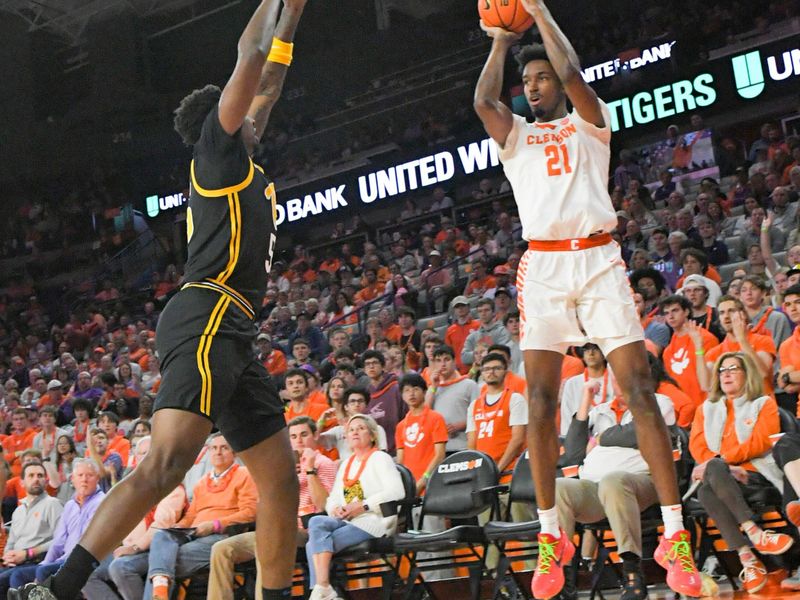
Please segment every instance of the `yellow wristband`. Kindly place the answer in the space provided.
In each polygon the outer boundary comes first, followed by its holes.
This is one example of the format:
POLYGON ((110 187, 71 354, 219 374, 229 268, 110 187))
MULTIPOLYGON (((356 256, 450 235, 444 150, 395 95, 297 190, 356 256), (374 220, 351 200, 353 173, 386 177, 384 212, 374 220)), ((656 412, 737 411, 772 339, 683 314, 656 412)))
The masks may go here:
POLYGON ((283 41, 274 36, 270 52, 267 58, 267 61, 282 64, 286 66, 290 66, 293 58, 293 43, 288 43, 283 41))

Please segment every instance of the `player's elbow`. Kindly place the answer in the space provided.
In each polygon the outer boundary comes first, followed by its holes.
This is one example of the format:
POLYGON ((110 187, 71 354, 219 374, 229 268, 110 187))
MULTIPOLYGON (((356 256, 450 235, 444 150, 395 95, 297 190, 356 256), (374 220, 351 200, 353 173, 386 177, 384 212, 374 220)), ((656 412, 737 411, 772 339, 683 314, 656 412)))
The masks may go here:
POLYGON ((476 113, 482 118, 496 111, 496 100, 480 95, 476 94, 473 103, 473 107, 476 113))
POLYGON ((245 64, 252 62, 255 63, 262 64, 266 58, 268 49, 263 47, 256 41, 243 38, 241 37, 237 46, 238 62, 245 64))

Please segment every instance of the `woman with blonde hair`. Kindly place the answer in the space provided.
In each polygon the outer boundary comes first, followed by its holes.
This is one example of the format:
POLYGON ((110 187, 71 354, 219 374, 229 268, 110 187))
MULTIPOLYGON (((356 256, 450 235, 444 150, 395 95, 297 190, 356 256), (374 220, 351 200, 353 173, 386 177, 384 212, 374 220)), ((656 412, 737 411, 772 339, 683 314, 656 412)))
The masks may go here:
POLYGON ((308 558, 310 582, 313 587, 310 600, 333 600, 339 597, 330 584, 330 564, 334 553, 368 539, 392 535, 396 527, 397 515, 382 516, 381 503, 401 500, 404 496, 403 482, 391 456, 378 449, 378 425, 369 415, 355 414, 347 421, 347 437, 352 453, 349 459, 341 463, 326 503, 327 516, 316 516, 311 518, 308 529, 309 539, 306 548, 308 558))
POLYGON ((771 436, 779 432, 780 424, 776 400, 763 394, 763 377, 752 359, 743 353, 728 352, 720 356, 714 365, 708 398, 696 411, 690 437, 690 451, 697 464, 691 478, 702 482, 698 490, 698 498, 709 515, 717 525, 726 544, 738 552, 743 567, 740 576, 745 590, 753 594, 762 589, 767 581, 766 568, 753 552, 769 555, 784 554, 794 542, 790 536, 761 529, 754 521, 748 498, 755 493, 771 487, 783 491, 783 476, 772 456, 771 436))

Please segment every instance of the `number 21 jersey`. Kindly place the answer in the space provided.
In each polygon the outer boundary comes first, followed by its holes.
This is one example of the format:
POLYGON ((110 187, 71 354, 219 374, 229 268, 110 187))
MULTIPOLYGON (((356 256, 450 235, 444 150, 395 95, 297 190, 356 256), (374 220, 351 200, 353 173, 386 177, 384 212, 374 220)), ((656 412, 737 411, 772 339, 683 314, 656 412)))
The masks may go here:
POLYGON ((528 123, 525 118, 514 114, 512 129, 503 146, 499 148, 499 156, 514 193, 523 230, 523 238, 527 240, 560 240, 586 237, 599 231, 610 232, 617 226, 617 219, 608 191, 608 178, 610 159, 611 117, 607 106, 600 100, 601 109, 606 127, 599 128, 581 118, 575 110, 563 118, 554 121, 528 123))

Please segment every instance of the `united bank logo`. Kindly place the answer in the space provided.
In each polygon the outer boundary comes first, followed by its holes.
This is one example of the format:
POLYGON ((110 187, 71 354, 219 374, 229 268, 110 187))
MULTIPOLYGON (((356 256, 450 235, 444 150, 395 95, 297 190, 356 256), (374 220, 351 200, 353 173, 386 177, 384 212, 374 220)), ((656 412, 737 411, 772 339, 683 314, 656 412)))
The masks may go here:
POLYGON ((157 195, 153 195, 146 197, 146 212, 149 218, 154 218, 159 215, 160 212, 180 207, 189 200, 182 193, 170 195, 161 197, 157 195))
POLYGON ((152 218, 156 217, 159 213, 159 200, 157 195, 146 197, 146 211, 148 216, 152 218))
POLYGON ((755 99, 765 91, 767 76, 773 81, 783 81, 792 77, 800 76, 800 47, 795 49, 784 51, 781 55, 770 56, 764 61, 760 50, 756 50, 732 58, 732 66, 734 74, 734 79, 738 94, 745 99, 755 99), (767 67, 766 74, 764 68, 765 61, 767 67))
POLYGON ((765 90, 765 81, 761 58, 761 53, 757 50, 743 55, 737 56, 732 59, 732 63, 736 88, 740 96, 746 99, 753 99, 759 96, 765 90))

